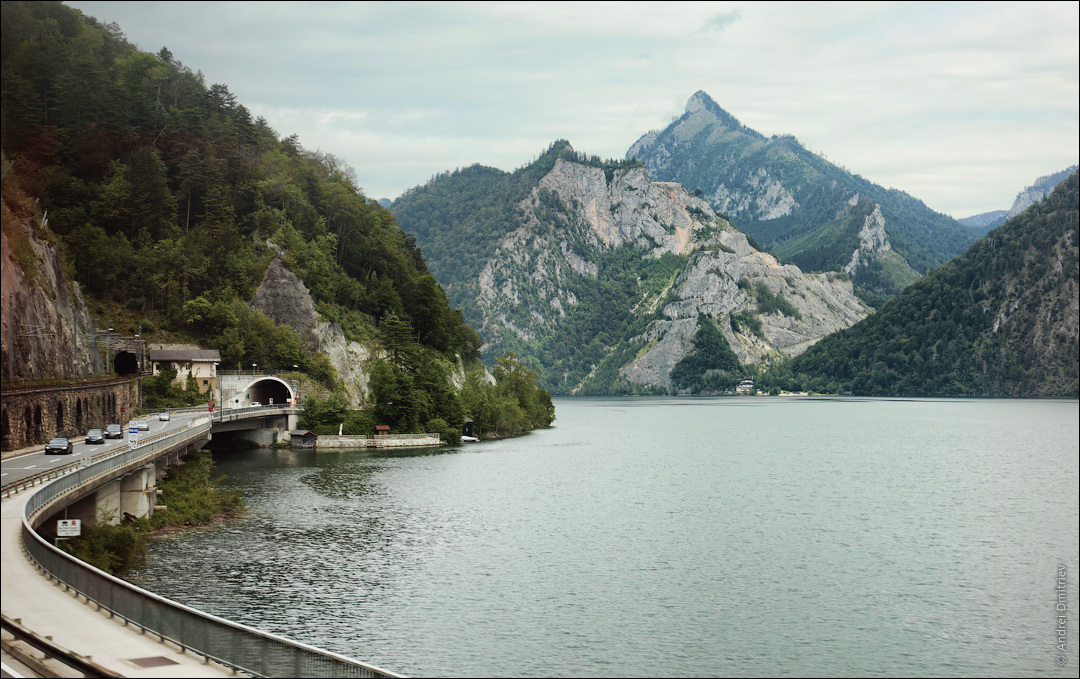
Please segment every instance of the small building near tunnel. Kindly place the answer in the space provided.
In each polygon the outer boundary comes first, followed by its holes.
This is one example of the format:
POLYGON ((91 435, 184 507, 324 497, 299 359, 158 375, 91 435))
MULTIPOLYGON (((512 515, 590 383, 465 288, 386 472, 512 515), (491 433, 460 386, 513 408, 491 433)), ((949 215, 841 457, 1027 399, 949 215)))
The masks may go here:
POLYGON ((192 375, 195 379, 200 392, 213 394, 217 391, 218 385, 217 365, 221 362, 219 351, 194 348, 182 349, 151 349, 148 353, 148 359, 151 365, 152 373, 157 375, 162 367, 171 365, 177 372, 174 382, 182 385, 186 383, 188 375, 192 375))

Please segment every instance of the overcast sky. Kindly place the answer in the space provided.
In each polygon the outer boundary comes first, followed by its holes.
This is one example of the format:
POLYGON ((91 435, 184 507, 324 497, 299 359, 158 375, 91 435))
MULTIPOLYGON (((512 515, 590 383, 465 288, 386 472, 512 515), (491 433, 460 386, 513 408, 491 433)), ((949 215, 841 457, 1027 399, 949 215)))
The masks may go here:
POLYGON ((512 3, 68 2, 104 23, 116 21, 132 43, 152 53, 167 45, 177 61, 204 74, 208 84, 223 83, 282 136, 297 133, 303 146, 337 155, 353 166, 366 196, 389 199, 441 172, 478 163, 511 170, 529 162, 554 140, 567 138, 578 151, 619 159, 643 133, 666 126, 701 89, 744 124, 766 135, 792 134, 812 150, 874 182, 908 191, 939 211, 958 217, 1009 207, 1016 193, 1037 178, 1077 163, 1080 142, 1080 3, 838 4, 732 3, 512 3))

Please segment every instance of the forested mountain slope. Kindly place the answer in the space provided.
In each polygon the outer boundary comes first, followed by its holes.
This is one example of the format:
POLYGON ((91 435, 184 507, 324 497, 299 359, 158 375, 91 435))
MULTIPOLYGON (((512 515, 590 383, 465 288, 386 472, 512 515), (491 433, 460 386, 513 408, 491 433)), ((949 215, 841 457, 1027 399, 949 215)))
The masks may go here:
POLYGON ((664 129, 646 134, 631 146, 625 157, 644 162, 653 181, 675 181, 705 198, 713 208, 762 244, 768 251, 806 271, 844 271, 851 275, 861 296, 877 304, 927 272, 954 257, 975 240, 972 233, 950 217, 934 212, 914 197, 895 189, 886 189, 838 167, 806 149, 789 135, 768 138, 744 126, 701 91, 692 96, 683 115, 664 129))
POLYGON ((563 140, 552 145, 537 161, 511 174, 476 167, 440 176, 397 199, 391 208, 405 229, 416 235, 455 303, 460 303, 485 342, 485 354, 511 349, 539 365, 546 387, 560 393, 600 394, 707 390, 720 391, 732 385, 743 365, 775 356, 797 354, 826 333, 851 325, 867 313, 844 274, 808 275, 752 248, 744 235, 678 184, 649 182, 640 163, 608 162, 578 154, 563 140))
POLYGON ((909 287, 860 324, 827 337, 783 368, 770 375, 767 386, 872 395, 923 396, 1078 396, 1078 327, 1080 323, 1080 272, 1078 268, 1078 174, 1074 173, 1046 198, 981 239, 966 252, 909 287))
POLYGON ((410 430, 432 420, 461 425, 462 409, 449 375, 477 356, 479 341, 428 269, 414 240, 400 229, 390 212, 361 193, 351 169, 331 154, 306 150, 295 135, 281 139, 263 118, 254 118, 223 83, 208 85, 164 47, 156 55, 135 49, 115 24, 106 25, 54 1, 2 3, 2 146, 5 163, 4 187, 37 199, 69 268, 87 296, 92 313, 128 335, 141 328, 148 341, 193 342, 220 350, 225 368, 256 363, 263 369, 300 367, 332 387, 338 374, 320 345, 281 318, 278 324, 251 303, 273 260, 300 277, 320 316, 349 340, 366 343, 371 361, 361 368, 373 376, 369 398, 395 401, 400 412, 384 413, 398 430, 410 430))

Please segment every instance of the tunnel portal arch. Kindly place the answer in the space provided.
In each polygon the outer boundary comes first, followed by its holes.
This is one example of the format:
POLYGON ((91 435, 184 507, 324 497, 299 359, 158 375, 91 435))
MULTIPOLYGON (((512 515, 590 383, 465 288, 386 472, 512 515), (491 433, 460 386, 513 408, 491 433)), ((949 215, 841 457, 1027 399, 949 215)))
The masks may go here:
POLYGON ((286 405, 295 399, 295 394, 291 385, 280 378, 272 376, 264 376, 254 380, 230 399, 230 407, 236 408, 249 406, 253 403, 259 403, 264 406, 272 404, 277 405, 286 405))
POLYGON ((120 375, 131 375, 140 372, 140 366, 138 356, 130 351, 121 350, 116 353, 113 358, 114 371, 120 375))

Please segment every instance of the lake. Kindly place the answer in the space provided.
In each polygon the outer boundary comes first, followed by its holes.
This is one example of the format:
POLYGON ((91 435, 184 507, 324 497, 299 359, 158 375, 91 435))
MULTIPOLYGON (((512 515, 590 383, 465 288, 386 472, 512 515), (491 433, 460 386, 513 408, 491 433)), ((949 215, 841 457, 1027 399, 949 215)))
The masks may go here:
POLYGON ((321 452, 261 449, 214 454, 221 473, 242 489, 252 511, 250 519, 159 541, 152 549, 150 566, 131 578, 137 584, 199 609, 413 676, 1077 676, 1078 488, 1078 401, 742 397, 738 398, 559 398, 554 427, 514 439, 442 449, 321 452), (1057 646, 1059 576, 1067 595, 1064 653, 1057 646))

